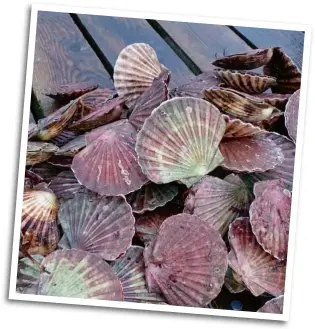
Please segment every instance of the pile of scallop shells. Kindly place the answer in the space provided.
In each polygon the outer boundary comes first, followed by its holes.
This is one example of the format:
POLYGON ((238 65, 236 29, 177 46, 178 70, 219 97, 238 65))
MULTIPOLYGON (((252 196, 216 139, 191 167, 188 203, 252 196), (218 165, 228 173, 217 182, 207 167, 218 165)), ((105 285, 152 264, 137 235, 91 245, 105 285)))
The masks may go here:
POLYGON ((63 86, 47 94, 62 103, 62 107, 37 122, 29 125, 17 284, 17 289, 20 293, 173 305, 282 313, 288 243, 301 74, 291 59, 279 48, 259 49, 218 59, 209 66, 210 70, 181 85, 171 89, 171 72, 160 62, 156 53, 148 44, 139 43, 127 46, 118 56, 114 70, 115 91, 84 83, 63 86))

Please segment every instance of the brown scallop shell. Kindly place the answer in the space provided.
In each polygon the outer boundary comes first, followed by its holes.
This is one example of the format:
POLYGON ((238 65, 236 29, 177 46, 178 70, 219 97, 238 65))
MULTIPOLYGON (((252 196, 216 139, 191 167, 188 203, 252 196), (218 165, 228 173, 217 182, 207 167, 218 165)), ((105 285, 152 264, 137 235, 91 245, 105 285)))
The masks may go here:
POLYGON ((233 138, 250 137, 264 134, 266 131, 250 123, 244 122, 239 119, 233 119, 226 115, 223 115, 224 118, 226 122, 226 130, 224 136, 224 138, 233 138))
POLYGON ((255 97, 263 99, 265 102, 283 111, 285 110, 285 107, 291 95, 289 94, 285 94, 267 93, 262 93, 264 94, 259 94, 255 95, 255 97))
POLYGON ((257 312, 263 313, 282 314, 283 312, 284 295, 277 297, 270 300, 265 303, 257 312))
POLYGON ((78 133, 73 132, 69 130, 65 129, 54 138, 52 140, 53 143, 59 147, 61 147, 65 145, 76 138, 78 135, 78 133))
POLYGON ((285 119, 285 124, 289 134, 293 141, 296 142, 297 133, 298 121, 299 108, 300 98, 300 90, 297 90, 290 98, 286 106, 284 115, 285 119))
POLYGON ((58 149, 58 147, 51 143, 41 142, 28 141, 27 147, 26 164, 27 165, 35 165, 35 164, 43 162, 50 158, 58 149))

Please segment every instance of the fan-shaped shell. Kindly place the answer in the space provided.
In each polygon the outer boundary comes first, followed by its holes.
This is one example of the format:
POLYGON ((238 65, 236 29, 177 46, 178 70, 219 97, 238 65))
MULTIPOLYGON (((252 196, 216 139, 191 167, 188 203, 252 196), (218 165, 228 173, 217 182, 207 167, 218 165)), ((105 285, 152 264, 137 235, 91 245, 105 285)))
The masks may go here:
POLYGON ((33 166, 30 169, 31 172, 34 173, 39 176, 47 183, 48 183, 58 174, 62 171, 62 170, 52 165, 45 162, 44 163, 40 163, 33 166))
POLYGON ((224 282, 224 278, 227 268, 227 252, 226 247, 218 231, 208 224, 192 215, 180 214, 168 218, 161 226, 155 241, 151 246, 145 248, 144 258, 146 269, 146 280, 149 291, 154 290, 158 287, 162 293, 170 305, 192 306, 204 306, 217 296, 221 289, 224 282))
POLYGON ((142 187, 141 189, 131 193, 126 196, 127 201, 131 206, 134 213, 143 213, 146 211, 151 211, 159 207, 164 206, 168 202, 172 200, 178 193, 178 188, 176 184, 156 184, 150 182, 142 187))
POLYGON ((281 110, 285 110, 285 107, 287 103, 289 98, 292 95, 288 94, 282 94, 268 93, 265 93, 261 94, 255 95, 255 97, 263 99, 265 102, 281 110))
POLYGON ((265 102, 261 99, 232 89, 226 88, 212 88, 204 91, 203 92, 205 99, 210 102, 216 106, 221 110, 229 115, 240 119, 246 122, 259 122, 264 120, 269 119, 281 113, 281 111, 276 108, 265 102))
POLYGON ((144 43, 134 43, 124 48, 119 54, 114 67, 114 84, 117 91, 118 95, 126 98, 126 104, 129 108, 134 105, 136 99, 149 87, 150 87, 154 79, 157 78, 164 69, 159 62, 156 52, 152 47, 144 43))
POLYGON ((226 122, 226 130, 224 136, 224 138, 233 138, 246 137, 250 137, 264 134, 266 131, 258 127, 253 125, 250 123, 244 122, 239 119, 233 119, 228 116, 229 115, 223 115, 224 118, 226 122))
POLYGON ((235 89, 239 91, 251 94, 258 94, 262 93, 268 89, 272 86, 276 84, 276 79, 273 77, 261 75, 257 73, 251 72, 242 71, 224 70, 217 70, 216 73, 220 78, 222 82, 230 88, 235 89))
POLYGON ((18 265, 17 281, 16 286, 16 292, 24 294, 37 294, 37 288, 40 275, 40 267, 38 266, 44 258, 43 256, 39 255, 34 255, 33 258, 38 264, 34 263, 30 258, 23 258, 19 260, 18 265))
POLYGON ((151 115, 145 122, 137 137, 136 150, 138 157, 139 163, 145 175, 152 181, 156 183, 166 183, 178 180, 185 184, 189 187, 195 183, 222 163, 223 158, 218 148, 218 146, 223 136, 226 126, 225 122, 218 109, 203 100, 190 97, 183 97, 169 100, 163 103, 153 111, 151 115))
POLYGON ((144 303, 150 303, 165 304, 165 301, 162 295, 155 293, 149 293, 146 285, 145 278, 145 269, 143 257, 143 247, 137 246, 131 246, 123 257, 118 259, 111 265, 114 273, 118 276, 122 285, 124 301, 144 303))
POLYGON ((129 122, 122 120, 99 128, 86 135, 87 146, 73 157, 72 168, 78 181, 89 189, 102 195, 125 195, 140 188, 144 184, 149 181, 143 173, 138 163, 135 150, 136 136, 136 130, 129 122))
POLYGON ((208 176, 203 177, 200 182, 199 182, 191 188, 185 202, 184 212, 196 215, 200 219, 210 224, 223 235, 224 235, 227 230, 230 223, 249 209, 252 198, 251 194, 241 179, 237 175, 231 174, 223 180, 216 177, 208 176))
POLYGON ((111 99, 115 96, 116 92, 113 90, 107 88, 101 89, 100 88, 93 91, 83 95, 81 98, 81 102, 83 107, 83 113, 85 113, 85 111, 96 110, 94 109, 98 108, 111 99))
POLYGON ((134 226, 135 220, 132 214, 132 210, 126 201, 124 197, 110 197, 100 196, 94 193, 85 191, 84 193, 77 193, 72 199, 64 200, 61 204, 58 216, 59 220, 72 248, 78 248, 89 252, 98 254, 103 258, 107 260, 113 260, 123 253, 130 247, 135 231, 134 226))
POLYGON ((78 134, 69 130, 65 129, 54 138, 52 140, 53 143, 59 147, 61 147, 65 145, 75 139, 78 135, 78 134))
POLYGON ((268 48, 264 49, 256 49, 245 53, 235 54, 218 59, 211 64, 225 69, 236 70, 249 70, 254 69, 260 67, 269 63, 273 55, 275 48, 268 48))
POLYGON ((27 147, 26 164, 27 165, 32 165, 43 162, 50 158, 58 149, 58 147, 51 143, 41 142, 28 141, 27 147))
POLYGON ((276 180, 278 181, 267 181, 265 189, 253 202, 250 207, 250 222, 254 233, 258 242, 264 250, 272 255, 276 258, 282 260, 286 259, 288 246, 288 245, 291 205, 291 193, 286 189, 284 187, 283 181, 276 180))
POLYGON ((282 314, 283 312, 284 295, 277 297, 270 300, 265 303, 257 312, 265 313, 282 314))
POLYGON ((270 254, 266 253, 258 243, 249 223, 249 218, 238 218, 230 226, 228 236, 231 249, 229 256, 229 264, 233 270, 237 273, 246 286, 254 296, 258 296, 265 292, 275 296, 283 295, 284 288, 286 269, 285 263, 273 258, 270 254))
POLYGON ((39 254, 44 256, 53 251, 57 246, 59 238, 59 235, 57 223, 58 201, 54 193, 49 189, 47 187, 45 183, 41 183, 32 189, 24 189, 21 224, 21 232, 23 240, 22 243, 26 247, 28 254, 39 254))
POLYGON ((67 143, 58 149, 55 153, 55 155, 60 156, 73 156, 86 146, 85 136, 83 135, 79 135, 72 140, 67 143))
POLYGON ((298 121, 299 106, 300 98, 300 90, 297 90, 290 98, 286 106, 285 111, 284 118, 285 116, 285 124, 289 134, 293 141, 296 142, 297 131, 298 121))
POLYGON ((122 301, 122 288, 119 280, 110 267, 102 258, 97 255, 91 254, 85 251, 72 249, 73 250, 59 250, 54 252, 45 258, 41 265, 46 268, 47 272, 43 272, 40 276, 38 291, 39 295, 79 298, 109 300, 122 301))

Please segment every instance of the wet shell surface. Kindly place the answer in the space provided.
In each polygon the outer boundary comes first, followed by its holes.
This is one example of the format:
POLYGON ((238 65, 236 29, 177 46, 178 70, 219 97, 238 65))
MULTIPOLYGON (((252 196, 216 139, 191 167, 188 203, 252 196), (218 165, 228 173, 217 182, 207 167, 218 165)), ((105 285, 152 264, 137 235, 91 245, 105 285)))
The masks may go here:
POLYGON ((168 218, 161 226, 157 236, 153 244, 145 248, 144 256, 146 271, 146 280, 149 292, 160 289, 169 304, 174 305, 202 307, 206 305, 220 293, 224 281, 224 277, 227 269, 227 252, 226 247, 218 231, 213 228, 212 226, 192 215, 180 214, 168 218))
POLYGON ((136 129, 128 122, 122 119, 122 122, 115 122, 95 130, 86 135, 87 146, 74 157, 71 167, 78 181, 89 189, 102 195, 125 195, 138 189, 149 180, 143 173, 138 163, 135 150, 136 138, 136 129))
POLYGON ((274 296, 279 296, 283 294, 284 288, 286 269, 285 263, 273 258, 270 254, 266 253, 258 243, 249 223, 249 218, 237 218, 230 226, 228 234, 229 241, 231 248, 228 259, 230 267, 236 272, 246 286, 254 296, 258 296, 265 292, 266 292, 274 296))
POLYGON ((244 92, 251 94, 258 94, 262 93, 268 89, 276 84, 276 78, 268 76, 261 75, 257 73, 243 71, 221 70, 217 70, 216 73, 224 84, 228 86, 229 88, 244 92))
POLYGON ((137 99, 146 89, 152 85, 154 78, 157 78, 164 69, 159 62, 156 52, 150 45, 143 43, 134 43, 124 48, 119 54, 114 67, 114 84, 117 91, 118 95, 126 98, 126 104, 128 107, 132 107, 137 99))
POLYGON ((154 110, 149 118, 145 122, 137 137, 136 150, 138 157, 139 163, 145 175, 153 182, 160 184, 175 181, 179 181, 185 184, 189 187, 198 181, 205 175, 210 172, 222 163, 223 158, 218 148, 218 146, 224 134, 226 126, 225 122, 218 109, 203 100, 189 97, 183 97, 169 100, 161 104, 158 108, 154 110))
POLYGON ((284 295, 277 297, 270 300, 265 303, 257 312, 265 313, 282 314, 283 312, 284 295))
POLYGON ((110 197, 100 196, 91 192, 77 193, 72 199, 64 200, 61 204, 58 216, 59 220, 72 248, 76 248, 100 255, 104 260, 114 260, 129 248, 135 232, 134 226, 135 220, 132 214, 132 209, 127 203, 124 197, 110 197))
POLYGON ((47 272, 43 272, 40 276, 38 291, 39 295, 79 298, 122 301, 123 300, 121 283, 108 264, 100 257, 81 250, 71 249, 73 250, 59 250, 52 253, 46 257, 42 263, 47 272))
POLYGON ((289 134, 293 141, 296 142, 297 131, 298 121, 299 108, 300 98, 300 90, 297 90, 290 98, 286 106, 285 111, 284 118, 285 116, 285 124, 289 134))
POLYGON ((266 188, 262 191, 262 186, 260 186, 259 196, 256 197, 250 207, 250 221, 254 235, 256 236, 258 242, 264 250, 272 255, 276 258, 282 260, 286 259, 288 246, 291 206, 291 192, 286 189, 282 180, 277 180, 275 181, 267 181, 263 186, 266 188))
POLYGON ((34 165, 45 161, 51 157, 58 149, 58 147, 51 143, 42 142, 28 141, 27 147, 26 164, 27 165, 34 165))
POLYGON ((210 224, 223 235, 225 234, 228 229, 229 224, 235 219, 247 211, 252 200, 252 195, 243 182, 237 175, 231 174, 223 180, 216 177, 206 176, 199 182, 191 188, 185 202, 184 212, 196 215, 200 219, 210 224))
POLYGON ((32 189, 25 189, 23 196, 22 216, 21 221, 21 232, 23 240, 23 244, 29 254, 39 254, 44 256, 53 251, 57 246, 59 238, 59 235, 57 223, 58 201, 54 193, 49 189, 45 183, 40 183, 32 189))
POLYGON ((143 257, 143 252, 144 248, 139 246, 131 246, 127 251, 123 257, 118 259, 111 265, 113 271, 117 276, 120 280, 122 286, 123 292, 123 300, 128 302, 149 303, 165 304, 165 300, 162 295, 155 293, 149 293, 146 285, 145 278, 145 267, 143 257))
POLYGON ((55 155, 60 156, 73 156, 86 146, 85 136, 83 135, 79 135, 72 140, 67 143, 59 148, 55 153, 55 155))
POLYGON ((167 184, 161 184, 149 183, 144 185, 141 189, 131 193, 126 196, 127 201, 131 206, 134 213, 143 213, 146 211, 152 211, 157 208, 163 206, 168 202, 172 200, 178 193, 178 189, 177 185, 173 183, 167 184))

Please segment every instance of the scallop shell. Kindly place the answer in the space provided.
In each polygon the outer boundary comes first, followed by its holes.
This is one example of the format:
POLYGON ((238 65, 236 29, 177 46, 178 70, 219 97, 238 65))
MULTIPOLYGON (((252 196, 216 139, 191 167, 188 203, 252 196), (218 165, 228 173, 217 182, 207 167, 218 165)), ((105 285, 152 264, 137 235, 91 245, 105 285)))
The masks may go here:
POLYGON ((297 90, 290 98, 286 106, 285 111, 284 118, 285 116, 285 124, 289 134, 293 141, 296 142, 297 131, 298 121, 299 106, 300 98, 300 90, 297 90))
MULTIPOLYGON (((284 182, 281 180, 272 180, 260 185, 259 195, 254 200, 250 207, 250 221, 254 235, 256 236, 258 242, 264 250, 272 255, 276 258, 282 260, 286 259, 288 246, 291 206, 291 193, 285 189, 284 182)), ((257 188, 253 190, 257 193, 257 188)))
MULTIPOLYGON (((167 84, 165 81, 165 77, 167 81, 167 79, 165 72, 160 75, 164 76, 164 79, 158 78, 154 79, 152 85, 140 96, 136 102, 131 114, 129 118, 129 122, 135 127, 138 132, 143 125, 144 121, 151 115, 152 111, 168 98, 168 91, 167 84)), ((168 75, 169 76, 168 72, 166 72, 168 75)))
POLYGON ((75 113, 78 109, 80 103, 78 98, 77 100, 73 101, 59 109, 54 112, 48 116, 38 121, 38 127, 39 131, 36 136, 43 141, 47 141, 52 139, 59 135, 69 124, 73 117, 75 113))
POLYGON ((61 169, 70 168, 72 164, 73 158, 72 156, 58 156, 54 155, 47 160, 48 163, 61 168, 61 169))
POLYGON ((39 130, 37 124, 35 123, 29 123, 28 132, 28 139, 32 139, 32 138, 36 137, 37 134, 39 130))
POLYGON ((279 94, 271 93, 273 94, 267 93, 262 93, 264 94, 259 94, 254 96, 262 99, 267 103, 281 110, 285 110, 285 107, 287 103, 289 98, 292 95, 288 94, 279 94))
POLYGON ((225 276, 225 280, 224 284, 225 286, 229 291, 230 292, 234 294, 243 292, 246 288, 241 280, 237 274, 233 271, 231 267, 228 267, 228 269, 225 276))
POLYGON ((216 177, 208 176, 203 177, 200 182, 199 182, 191 188, 185 202, 184 212, 196 215, 200 219, 210 224, 223 235, 225 234, 228 229, 229 224, 235 219, 247 211, 252 200, 252 195, 243 182, 237 175, 231 174, 223 180, 216 177))
POLYGON ((44 181, 42 177, 41 177, 35 173, 29 170, 25 169, 25 179, 28 179, 29 182, 31 187, 32 187, 43 182, 44 181))
POLYGON ((211 88, 203 92, 206 100, 210 102, 229 115, 242 120, 246 122, 259 122, 273 117, 276 115, 278 115, 282 112, 276 108, 265 102, 261 99, 232 89, 226 88, 211 88))
POLYGON ((254 296, 258 296, 265 292, 275 296, 283 295, 285 281, 286 267, 285 263, 274 258, 269 254, 264 251, 258 243, 255 236, 252 232, 251 227, 249 222, 249 218, 238 218, 230 226, 228 236, 231 249, 228 257, 230 266, 239 276, 246 286, 254 296))
POLYGON ((151 246, 145 248, 144 257, 146 269, 146 280, 149 291, 155 290, 158 287, 170 305, 203 307, 210 303, 220 292, 224 282, 224 278, 227 268, 227 252, 225 244, 218 231, 208 224, 192 215, 180 214, 167 218, 160 228, 157 236, 154 242, 151 246))
POLYGON ((224 139, 231 138, 250 137, 264 134, 266 131, 258 127, 253 125, 250 123, 244 122, 239 119, 233 119, 226 115, 223 115, 224 118, 226 122, 226 130, 224 135, 224 139))
POLYGON ((283 312, 284 295, 277 297, 270 300, 265 303, 257 312, 264 313, 282 314, 283 312))
POLYGON ((221 164, 223 159, 218 147, 224 133, 226 126, 225 122, 219 111, 213 106, 203 100, 190 97, 183 97, 169 100, 163 103, 153 111, 151 115, 145 122, 137 137, 136 150, 138 157, 139 163, 145 175, 152 181, 156 183, 167 183, 178 180, 185 184, 189 187, 198 181, 205 175, 221 164))
POLYGON ((73 157, 72 169, 78 181, 89 189, 102 195, 125 195, 138 189, 148 181, 148 180, 141 170, 137 160, 135 149, 136 137, 136 130, 131 124, 124 120, 115 122, 95 130, 86 135, 87 146, 73 157))
POLYGON ((50 158, 58 149, 58 147, 51 143, 41 142, 28 141, 27 147, 26 164, 27 165, 35 165, 35 164, 43 162, 50 158))
POLYGON ((268 76, 261 75, 257 73, 251 72, 242 71, 224 70, 217 70, 216 73, 224 84, 228 86, 229 88, 237 90, 243 92, 251 94, 258 94, 262 93, 268 89, 272 86, 276 85, 276 78, 268 76))
POLYGON ((143 247, 137 246, 131 246, 123 257, 118 259, 111 265, 113 271, 118 277, 122 285, 123 293, 123 300, 129 302, 147 303, 162 304, 166 304, 163 296, 156 293, 149 293, 146 286, 145 277, 145 269, 143 257, 143 247))
MULTIPOLYGON (((24 294, 37 294, 37 288, 40 275, 40 270, 39 266, 35 263, 33 263, 30 259, 25 257, 19 260, 18 265, 18 269, 16 287, 16 292, 24 294)), ((33 258, 40 264, 44 257, 40 255, 34 255, 33 258)))
POLYGON ((159 62, 156 52, 152 47, 144 43, 134 43, 124 48, 119 54, 114 67, 114 84, 117 91, 118 95, 126 98, 126 104, 128 107, 132 107, 137 99, 146 89, 152 85, 153 80, 159 76, 162 71, 164 71, 164 67, 159 62))
POLYGON ((85 193, 76 193, 72 199, 64 200, 61 204, 58 216, 59 220, 72 248, 76 248, 98 254, 104 259, 109 260, 113 260, 125 252, 130 247, 135 231, 134 226, 135 220, 132 214, 132 210, 126 201, 124 197, 110 197, 100 196, 94 193, 85 191, 85 193))
POLYGON ((58 246, 59 249, 71 249, 71 246, 69 241, 66 235, 67 234, 63 234, 63 235, 59 241, 58 246))
POLYGON ((26 246, 27 252, 30 254, 39 254, 44 256, 56 249, 59 239, 59 235, 57 223, 58 202, 54 193, 49 189, 45 183, 41 183, 32 189, 24 189, 21 224, 22 244, 26 246))
POLYGON ((172 200, 178 193, 178 188, 176 184, 159 184, 149 183, 144 185, 141 189, 131 193, 126 196, 127 201, 131 206, 134 213, 143 213, 146 211, 150 211, 154 210, 159 207, 164 206, 168 202, 172 200))
POLYGON ((64 130, 54 138, 52 140, 53 143, 59 147, 61 147, 67 144, 73 140, 78 136, 78 134, 69 130, 65 130, 67 129, 64 130))
POLYGON ((86 146, 85 136, 83 135, 79 135, 72 140, 67 143, 59 148, 55 153, 55 155, 60 156, 73 156, 86 146))
POLYGON ((275 48, 268 48, 264 49, 256 49, 245 53, 235 54, 218 59, 211 64, 225 69, 234 70, 251 70, 260 67, 269 63, 273 55, 275 48))
POLYGON ((82 105, 84 108, 84 110, 94 110, 98 108, 114 97, 116 92, 113 90, 106 88, 102 89, 97 89, 86 94, 85 94, 81 97, 82 105))
POLYGON ((30 171, 38 176, 39 176, 47 183, 48 183, 58 174, 62 171, 62 170, 50 164, 46 163, 40 163, 35 165, 30 168, 30 171))
POLYGON ((46 267, 47 272, 42 273, 40 276, 38 291, 39 295, 79 298, 109 300, 121 301, 123 300, 121 283, 108 264, 100 257, 81 250, 59 250, 54 252, 45 258, 41 265, 46 267))

